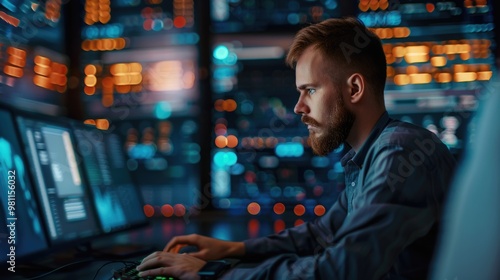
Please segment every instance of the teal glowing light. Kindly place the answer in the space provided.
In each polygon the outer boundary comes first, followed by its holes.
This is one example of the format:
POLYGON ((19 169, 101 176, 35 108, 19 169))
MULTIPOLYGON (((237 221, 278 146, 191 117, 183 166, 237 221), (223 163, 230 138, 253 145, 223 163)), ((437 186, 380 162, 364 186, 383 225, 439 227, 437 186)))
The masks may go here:
POLYGON ((336 0, 326 0, 324 4, 327 9, 333 10, 337 8, 338 4, 336 0))
POLYGON ((299 23, 300 22, 300 18, 299 14, 295 13, 290 13, 287 17, 288 22, 293 25, 295 25, 299 23))
POLYGON ((131 159, 148 159, 153 158, 156 152, 156 147, 155 145, 145 144, 138 144, 129 149, 128 154, 131 159))
POLYGON ((12 156, 12 152, 10 144, 8 141, 2 138, 0 138, 0 155, 2 155, 2 158, 0 158, 6 166, 7 168, 11 168, 13 167, 12 156))
POLYGON ((275 148, 275 152, 278 157, 298 157, 302 156, 304 152, 304 148, 302 144, 293 142, 290 142, 286 143, 282 143, 278 144, 275 148))
POLYGON ((234 152, 230 152, 220 151, 218 153, 217 151, 213 157, 214 164, 221 167, 227 166, 231 166, 237 163, 237 156, 234 152))
POLYGON ((105 36, 102 37, 105 38, 107 37, 110 38, 116 38, 120 37, 123 33, 123 26, 120 24, 112 24, 104 28, 105 36))
POLYGON ((229 53, 227 57, 223 60, 223 63, 226 65, 235 65, 238 60, 238 58, 236 54, 234 53, 229 53))
POLYGON ((402 17, 400 12, 398 11, 389 11, 391 12, 379 13, 363 13, 358 16, 358 17, 367 27, 382 26, 399 26, 401 23, 402 17))
POLYGON ((89 39, 91 39, 98 38, 99 34, 99 29, 97 27, 93 26, 91 26, 84 28, 84 30, 82 32, 84 36, 82 37, 89 39))
POLYGON ((85 39, 111 38, 117 38, 123 35, 123 32, 124 28, 122 24, 109 24, 109 25, 98 27, 94 26, 90 26, 86 27, 82 30, 82 37, 85 39))
POLYGON ((227 58, 229 54, 229 50, 226 46, 220 45, 215 48, 213 52, 213 56, 214 58, 219 60, 223 60, 227 58))
POLYGON ((153 22, 152 30, 157 31, 159 31, 163 29, 164 25, 163 21, 159 19, 155 19, 153 22))
POLYGON ((156 118, 161 119, 166 119, 170 117, 172 113, 172 109, 170 103, 166 102, 160 102, 155 105, 154 112, 156 118))

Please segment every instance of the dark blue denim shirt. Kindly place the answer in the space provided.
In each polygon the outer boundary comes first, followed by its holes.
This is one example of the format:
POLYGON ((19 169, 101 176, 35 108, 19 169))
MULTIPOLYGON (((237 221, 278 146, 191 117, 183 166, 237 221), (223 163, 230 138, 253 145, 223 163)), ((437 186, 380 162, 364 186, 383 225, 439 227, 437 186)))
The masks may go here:
POLYGON ((385 111, 378 121, 367 139, 358 152, 351 150, 340 160, 345 169, 346 188, 325 215, 315 220, 273 235, 244 241, 246 253, 245 257, 266 261, 252 269, 233 269, 225 275, 224 279, 426 279, 434 250, 445 195, 451 180, 455 166, 455 160, 445 145, 431 132, 423 128, 407 123, 391 119, 385 111))

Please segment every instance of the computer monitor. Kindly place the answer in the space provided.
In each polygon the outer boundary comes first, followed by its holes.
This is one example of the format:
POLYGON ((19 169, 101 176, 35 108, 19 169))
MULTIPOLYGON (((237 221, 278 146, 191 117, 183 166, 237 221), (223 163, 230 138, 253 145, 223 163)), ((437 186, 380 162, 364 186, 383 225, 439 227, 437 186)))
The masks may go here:
POLYGON ((72 128, 77 140, 77 150, 82 159, 82 166, 84 167, 86 175, 93 197, 95 207, 103 233, 109 233, 136 227, 149 223, 143 211, 143 202, 142 195, 136 186, 133 182, 126 164, 126 157, 124 151, 124 147, 119 136, 113 132, 100 130, 93 126, 85 125, 82 123, 72 122, 72 128))
POLYGON ((9 111, 0 108, 0 121, 1 125, 0 134, 0 253, 0 262, 2 267, 7 263, 8 267, 13 267, 18 260, 46 250, 48 246, 41 219, 39 215, 38 207, 29 177, 29 168, 22 153, 12 116, 9 111))
POLYGON ((90 193, 85 183, 81 167, 74 146, 75 142, 71 134, 71 129, 68 122, 60 118, 23 114, 19 113, 16 118, 17 123, 26 152, 33 178, 47 232, 51 244, 61 244, 66 242, 86 239, 97 235, 101 233, 92 203, 90 193))

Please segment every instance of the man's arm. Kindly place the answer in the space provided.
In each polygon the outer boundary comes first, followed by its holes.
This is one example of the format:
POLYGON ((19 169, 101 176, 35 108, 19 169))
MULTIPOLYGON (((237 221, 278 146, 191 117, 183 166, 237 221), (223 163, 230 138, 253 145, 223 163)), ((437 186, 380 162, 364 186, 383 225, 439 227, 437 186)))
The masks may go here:
POLYGON ((396 173, 401 180, 388 180, 390 172, 398 171, 402 158, 408 158, 411 151, 405 150, 399 147, 387 147, 375 155, 371 170, 367 172, 363 188, 354 199, 353 211, 348 215, 342 225, 336 232, 326 248, 306 257, 293 253, 276 256, 268 260, 252 270, 231 270, 224 278, 229 279, 377 279, 382 277, 390 271, 402 251, 416 240, 427 235, 436 224, 436 210, 431 188, 437 187, 439 173, 450 171, 432 167, 426 162, 416 166, 413 171, 404 174, 396 173))

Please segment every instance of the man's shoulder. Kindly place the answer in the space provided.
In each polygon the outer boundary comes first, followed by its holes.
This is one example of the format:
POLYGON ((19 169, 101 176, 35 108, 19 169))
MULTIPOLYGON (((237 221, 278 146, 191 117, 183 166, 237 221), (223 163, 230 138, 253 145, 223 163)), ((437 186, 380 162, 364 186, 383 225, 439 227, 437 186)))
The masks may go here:
POLYGON ((394 144, 400 143, 403 144, 409 144, 414 143, 414 139, 429 139, 438 143, 441 143, 440 139, 432 132, 420 126, 410 123, 397 120, 391 120, 381 133, 378 140, 383 143, 394 144))
POLYGON ((441 151, 447 154, 449 153, 447 146, 442 142, 436 134, 420 126, 410 123, 397 120, 391 120, 381 133, 376 141, 374 148, 391 147, 397 147, 409 151, 413 151, 416 149, 420 150, 424 148, 433 152, 441 151))

